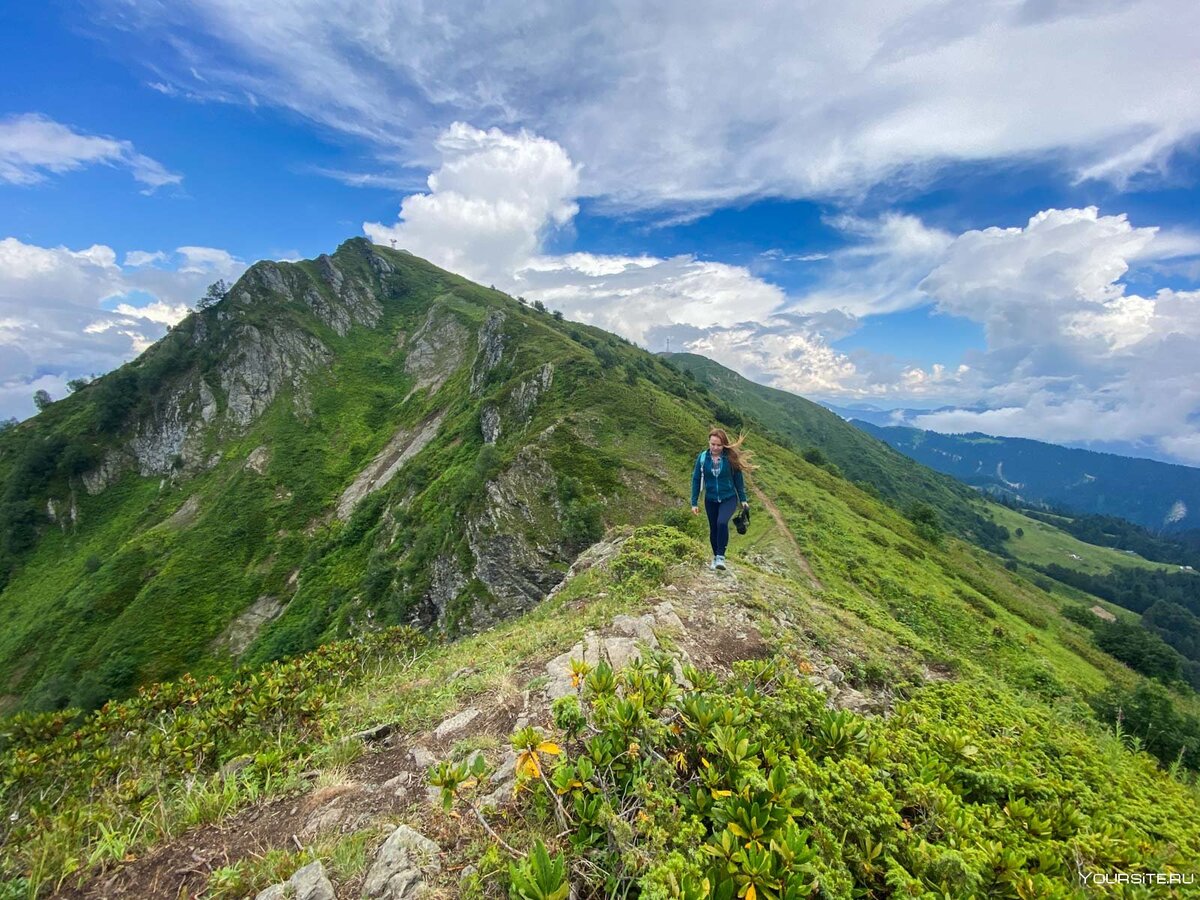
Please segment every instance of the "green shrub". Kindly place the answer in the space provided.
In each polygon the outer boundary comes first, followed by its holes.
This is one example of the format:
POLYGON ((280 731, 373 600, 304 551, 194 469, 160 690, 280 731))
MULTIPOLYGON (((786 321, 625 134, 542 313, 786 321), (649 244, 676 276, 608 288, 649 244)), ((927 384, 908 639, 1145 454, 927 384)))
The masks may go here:
POLYGON ((577 552, 594 543, 602 537, 604 529, 601 513, 602 505, 597 501, 585 501, 573 498, 565 507, 562 524, 564 541, 570 549, 577 552))
MULTIPOLYGON (((580 679, 576 694, 555 703, 555 719, 564 736, 558 743, 533 728, 514 736, 526 821, 562 831, 570 846, 553 859, 539 842, 530 857, 511 866, 510 898, 546 897, 563 890, 568 869, 581 895, 668 898, 765 898, 907 896, 1073 897, 1080 871, 1103 871, 1119 865, 1157 870, 1200 851, 1192 792, 1123 750, 1104 747, 1082 727, 1002 688, 951 682, 928 685, 884 719, 827 709, 822 695, 784 658, 738 662, 728 683, 686 666, 684 687, 675 682, 672 657, 656 651, 616 672, 602 664, 580 679)), ((465 768, 452 778, 455 798, 472 783, 465 768)), ((1054 682, 1031 670, 1030 682, 1044 690, 1054 682)))

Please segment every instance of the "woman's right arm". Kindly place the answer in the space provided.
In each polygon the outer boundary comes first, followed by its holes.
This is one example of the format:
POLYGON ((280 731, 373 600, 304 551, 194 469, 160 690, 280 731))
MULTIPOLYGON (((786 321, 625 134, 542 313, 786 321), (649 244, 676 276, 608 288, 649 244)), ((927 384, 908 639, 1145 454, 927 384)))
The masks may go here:
POLYGON ((702 457, 698 456, 694 465, 692 480, 691 505, 695 511, 698 503, 701 481, 701 476, 702 470, 701 463, 702 457))

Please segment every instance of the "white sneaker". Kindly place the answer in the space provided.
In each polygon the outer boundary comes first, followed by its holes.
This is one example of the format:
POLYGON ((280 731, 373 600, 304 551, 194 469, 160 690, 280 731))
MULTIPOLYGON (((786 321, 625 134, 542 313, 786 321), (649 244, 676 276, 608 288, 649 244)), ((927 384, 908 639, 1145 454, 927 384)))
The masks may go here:
POLYGON ((714 568, 722 570, 726 569, 725 560, 723 555, 715 557, 714 564, 714 568))
POLYGON ((718 561, 719 557, 714 557, 710 563, 709 568, 714 570, 718 568, 718 561))

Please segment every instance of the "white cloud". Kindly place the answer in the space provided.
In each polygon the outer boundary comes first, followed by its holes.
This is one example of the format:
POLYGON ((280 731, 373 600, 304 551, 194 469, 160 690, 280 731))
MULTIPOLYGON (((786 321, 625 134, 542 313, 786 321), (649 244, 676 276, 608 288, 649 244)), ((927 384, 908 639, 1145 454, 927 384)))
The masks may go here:
POLYGON ((683 255, 669 258, 578 253, 551 255, 540 251, 545 236, 568 225, 575 211, 576 167, 561 146, 523 131, 513 135, 456 125, 438 140, 443 162, 428 179, 430 191, 404 198, 396 226, 365 223, 364 229, 376 242, 395 244, 468 276, 562 311, 568 318, 608 329, 655 350, 667 348, 703 353, 752 377, 796 392, 861 397, 922 397, 951 388, 965 379, 968 369, 922 368, 868 354, 846 355, 828 343, 856 330, 856 314, 904 308, 929 300, 914 287, 953 239, 908 216, 886 216, 876 222, 845 218, 838 224, 860 240, 853 248, 830 255, 832 268, 823 288, 795 303, 779 288, 743 267, 683 255))
POLYGON ((161 251, 147 252, 149 251, 134 250, 126 253, 124 261, 124 266, 137 268, 165 261, 167 257, 165 253, 161 251))
POLYGON ((27 416, 33 412, 32 393, 40 387, 61 398, 67 379, 110 370, 138 354, 184 316, 215 274, 233 277, 246 267, 224 251, 209 248, 178 248, 175 267, 147 265, 148 261, 168 262, 166 252, 130 251, 124 267, 117 264, 117 253, 105 244, 80 249, 35 246, 11 237, 0 239, 0 365, 0 418, 27 416))
POLYGON ((832 220, 830 224, 857 241, 847 248, 827 254, 826 268, 817 287, 793 301, 790 308, 802 314, 838 309, 857 316, 895 312, 929 304, 929 298, 917 288, 917 283, 941 257, 954 238, 947 233, 927 226, 915 216, 890 213, 872 221, 845 215, 832 220))
POLYGON ((182 182, 182 176, 168 171, 158 162, 136 151, 132 143, 108 137, 84 134, 39 114, 23 114, 0 119, 0 180, 19 185, 31 185, 43 181, 51 174, 59 174, 98 164, 126 167, 136 180, 146 186, 146 194, 164 185, 174 185, 182 182))
POLYGON ((441 165, 428 179, 429 192, 409 195, 402 203, 399 222, 390 228, 378 223, 365 223, 364 230, 376 243, 387 244, 395 240, 399 246, 486 284, 507 278, 537 252, 542 237, 550 230, 567 224, 577 212, 578 170, 559 144, 524 132, 509 135, 494 128, 487 132, 456 122, 437 139, 436 146, 441 155, 441 165))
POLYGON ((283 107, 388 150, 402 145, 407 163, 428 161, 433 136, 454 120, 532 131, 552 138, 582 165, 582 193, 645 208, 672 201, 705 205, 759 195, 816 196, 853 192, 899 175, 918 180, 945 162, 1056 158, 1082 179, 1126 180, 1138 173, 1161 171, 1172 151, 1200 133, 1200 59, 1193 42, 1200 29, 1200 5, 1187 1, 1080 3, 990 1, 978 3, 866 0, 846 5, 811 0, 735 6, 715 0, 603 4, 469 3, 457 0, 436 4, 310 0, 248 5, 232 0, 199 0, 171 5, 152 0, 109 0, 110 21, 150 42, 166 36, 176 54, 167 89, 226 99, 244 95, 283 107))
POLYGON ((567 227, 578 210, 579 170, 560 145, 524 131, 509 135, 495 129, 485 132, 457 122, 436 141, 443 160, 428 179, 429 191, 405 197, 396 226, 365 222, 364 231, 377 243, 395 245, 483 283, 492 283, 518 295, 539 300, 573 318, 609 329, 642 343, 652 329, 678 324, 705 326, 765 317, 785 300, 783 292, 739 267, 682 256, 670 259, 608 256, 585 253, 552 256, 540 252, 544 239, 555 230, 567 227))
POLYGON ((559 145, 523 131, 514 135, 457 126, 437 141, 445 158, 428 180, 429 191, 405 198, 396 226, 364 225, 375 241, 392 241, 435 262, 647 345, 704 353, 766 384, 832 399, 935 403, 987 409, 982 412, 959 409, 926 417, 918 423, 926 427, 990 431, 1059 441, 1160 439, 1159 447, 1189 448, 1200 414, 1199 293, 1164 291, 1148 298, 1128 291, 1123 280, 1133 266, 1169 262, 1200 253, 1200 241, 1183 231, 1162 235, 1153 227, 1134 227, 1124 215, 1103 215, 1095 208, 1041 211, 1020 228, 988 228, 951 236, 911 216, 892 214, 871 221, 845 216, 832 222, 854 242, 818 261, 824 270, 815 288, 794 298, 744 267, 682 256, 670 258, 609 256, 586 253, 553 255, 540 251, 547 234, 568 226, 574 213, 577 167, 559 145), (865 351, 841 352, 830 343, 854 331, 860 317, 932 305, 942 313, 969 318, 983 325, 987 349, 923 366, 865 351))
POLYGON ((175 251, 184 258, 184 264, 179 271, 183 273, 222 276, 229 276, 244 269, 244 265, 225 250, 216 248, 197 246, 181 246, 175 251))
POLYGON ((1130 293, 1122 280, 1133 266, 1149 260, 1200 254, 1200 243, 1176 233, 1161 241, 1156 227, 1134 227, 1124 215, 1106 216, 1093 208, 1041 211, 1020 228, 990 228, 961 234, 946 248, 941 261, 918 286, 945 311, 983 323, 989 348, 971 360, 982 379, 974 402, 992 408, 985 411, 952 410, 925 416, 914 424, 941 431, 975 431, 1056 441, 1156 441, 1161 450, 1196 462, 1199 458, 1186 449, 1195 445, 1200 407, 1200 291, 1161 290, 1151 297, 1130 293))

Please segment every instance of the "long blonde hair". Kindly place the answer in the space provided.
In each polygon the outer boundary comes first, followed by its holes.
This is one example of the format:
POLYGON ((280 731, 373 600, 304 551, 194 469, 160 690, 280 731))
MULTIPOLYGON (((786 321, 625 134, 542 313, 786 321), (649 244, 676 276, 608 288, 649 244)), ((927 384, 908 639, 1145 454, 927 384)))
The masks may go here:
POLYGON ((736 471, 752 472, 759 467, 749 461, 754 452, 741 448, 745 438, 745 434, 740 435, 736 441, 731 442, 727 433, 724 429, 713 427, 709 433, 709 439, 715 436, 720 439, 723 447, 723 454, 729 459, 732 469, 736 471))

